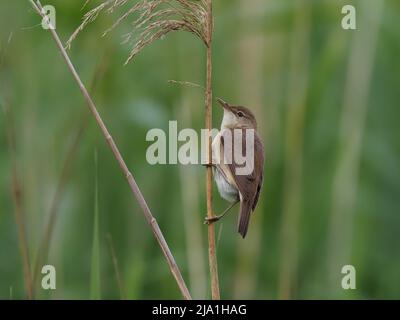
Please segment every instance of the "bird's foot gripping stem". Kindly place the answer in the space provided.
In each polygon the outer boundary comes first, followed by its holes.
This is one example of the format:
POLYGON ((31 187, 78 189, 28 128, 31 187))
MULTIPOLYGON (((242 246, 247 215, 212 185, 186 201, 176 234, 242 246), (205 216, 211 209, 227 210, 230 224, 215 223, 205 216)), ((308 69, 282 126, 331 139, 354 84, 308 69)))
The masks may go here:
POLYGON ((212 217, 208 217, 208 215, 205 219, 204 224, 209 225, 218 221, 226 215, 232 207, 234 207, 240 201, 235 201, 237 202, 232 203, 223 213, 217 216, 212 217))
POLYGON ((215 216, 213 217, 205 217, 204 222, 205 225, 209 225, 214 223, 218 221, 223 217, 221 216, 215 216))

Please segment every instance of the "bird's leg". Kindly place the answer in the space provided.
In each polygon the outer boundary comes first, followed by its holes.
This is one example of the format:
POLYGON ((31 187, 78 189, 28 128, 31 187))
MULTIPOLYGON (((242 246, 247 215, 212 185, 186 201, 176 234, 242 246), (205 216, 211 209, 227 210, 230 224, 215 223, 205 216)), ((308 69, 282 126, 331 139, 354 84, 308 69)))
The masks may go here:
POLYGON ((231 209, 238 203, 241 201, 237 201, 233 203, 226 209, 225 209, 223 213, 217 216, 211 217, 213 218, 206 217, 204 223, 208 225, 214 223, 218 221, 226 215, 229 211, 231 209))

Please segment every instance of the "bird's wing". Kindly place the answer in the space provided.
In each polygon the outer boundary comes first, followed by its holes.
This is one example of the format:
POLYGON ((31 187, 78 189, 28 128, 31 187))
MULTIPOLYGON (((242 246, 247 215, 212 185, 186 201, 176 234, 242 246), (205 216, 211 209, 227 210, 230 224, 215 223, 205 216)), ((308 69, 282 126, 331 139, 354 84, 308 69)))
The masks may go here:
MULTIPOLYGON (((238 175, 236 171, 239 168, 244 166, 237 163, 234 156, 235 152, 234 137, 234 131, 231 129, 231 137, 232 163, 227 164, 240 193, 241 197, 241 205, 239 221, 239 226, 238 226, 240 234, 244 237, 246 235, 250 216, 250 214, 255 208, 257 204, 263 181, 264 157, 264 148, 260 139, 256 131, 254 131, 254 168, 252 172, 247 175, 238 175)), ((242 143, 239 152, 245 153, 246 147, 246 129, 242 129, 242 143)), ((225 147, 227 143, 226 138, 224 135, 222 142, 225 147)))
MULTIPOLYGON (((254 131, 254 169, 250 174, 246 175, 237 175, 236 170, 245 166, 239 164, 235 161, 235 157, 231 154, 232 163, 228 163, 227 165, 234 180, 244 200, 249 200, 255 208, 258 201, 259 195, 262 185, 263 180, 264 158, 264 148, 262 143, 256 131, 254 131)), ((238 151, 243 153, 247 150, 246 145, 246 129, 242 129, 242 146, 239 146, 243 149, 238 151)), ((232 129, 231 139, 232 137, 231 144, 232 148, 231 148, 233 155, 235 152, 235 146, 233 142, 234 136, 233 130, 232 129)), ((226 136, 223 136, 221 140, 225 150, 227 142, 226 140, 226 136)))
POLYGON ((253 201, 252 210, 254 211, 257 205, 262 187, 263 186, 264 176, 264 160, 265 162, 264 155, 264 148, 262 143, 258 136, 255 139, 255 151, 257 150, 261 150, 261 152, 255 152, 255 168, 261 168, 260 172, 257 172, 258 177, 259 177, 258 181, 256 194, 253 201))

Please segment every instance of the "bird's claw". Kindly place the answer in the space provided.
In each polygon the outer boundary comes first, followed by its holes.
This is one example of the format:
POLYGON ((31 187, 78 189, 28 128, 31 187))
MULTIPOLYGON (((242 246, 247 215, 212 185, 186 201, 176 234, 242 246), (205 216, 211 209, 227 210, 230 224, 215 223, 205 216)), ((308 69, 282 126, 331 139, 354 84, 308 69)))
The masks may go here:
POLYGON ((220 219, 217 217, 205 217, 204 222, 205 225, 209 225, 214 223, 218 221, 220 219))

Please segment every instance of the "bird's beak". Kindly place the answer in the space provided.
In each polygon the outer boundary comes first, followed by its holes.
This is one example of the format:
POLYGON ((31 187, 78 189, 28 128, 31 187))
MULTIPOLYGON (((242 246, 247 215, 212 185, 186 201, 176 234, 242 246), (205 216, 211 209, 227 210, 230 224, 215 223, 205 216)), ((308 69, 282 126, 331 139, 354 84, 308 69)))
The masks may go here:
POLYGON ((217 98, 218 103, 225 109, 227 110, 231 110, 230 105, 226 102, 220 98, 217 98))

